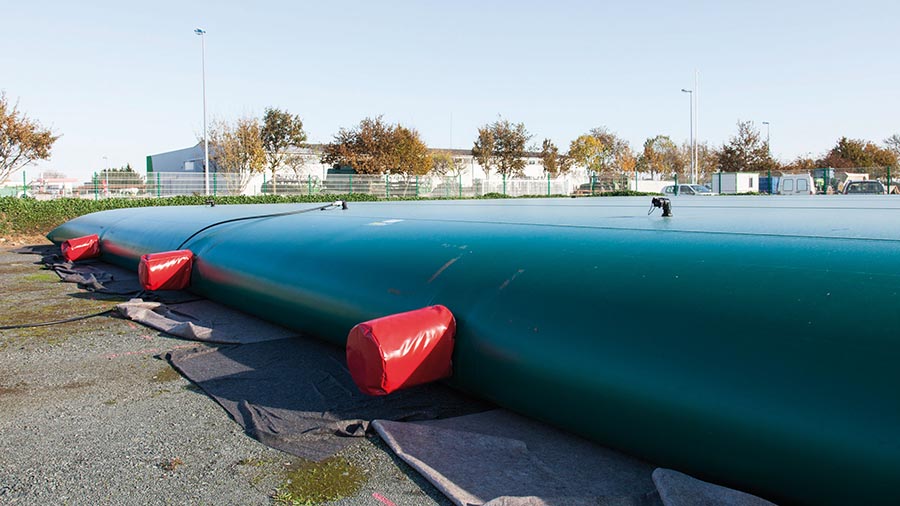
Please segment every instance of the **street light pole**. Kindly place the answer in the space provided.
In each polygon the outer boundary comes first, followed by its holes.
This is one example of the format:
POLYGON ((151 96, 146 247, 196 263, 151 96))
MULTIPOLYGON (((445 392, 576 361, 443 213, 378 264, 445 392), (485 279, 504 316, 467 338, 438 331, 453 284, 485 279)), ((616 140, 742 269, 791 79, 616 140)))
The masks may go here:
MULTIPOLYGON (((767 139, 766 143, 767 147, 767 153, 770 159, 771 159, 770 133, 770 123, 767 121, 763 121, 762 124, 766 125, 767 131, 767 139)), ((768 176, 769 194, 773 194, 773 188, 771 172, 771 166, 769 166, 768 172, 768 176)))
POLYGON ((105 168, 104 173, 104 196, 109 196, 109 165, 107 156, 103 156, 102 158, 104 161, 105 168))
POLYGON ((690 95, 690 140, 691 152, 690 167, 691 183, 696 184, 695 175, 696 161, 695 159, 696 153, 694 141, 694 101, 693 90, 685 89, 680 90, 690 95))
POLYGON ((201 37, 201 42, 202 83, 203 111, 204 160, 204 187, 205 195, 209 195, 209 153, 208 144, 207 121, 206 89, 205 84, 205 36, 206 31, 197 27, 193 32, 201 37))

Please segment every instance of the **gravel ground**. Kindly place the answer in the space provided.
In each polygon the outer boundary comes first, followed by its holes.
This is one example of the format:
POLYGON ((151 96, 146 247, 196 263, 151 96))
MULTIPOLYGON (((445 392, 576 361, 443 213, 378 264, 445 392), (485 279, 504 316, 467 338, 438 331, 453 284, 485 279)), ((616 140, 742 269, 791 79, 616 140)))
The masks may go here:
MULTIPOLYGON (((160 356, 177 347, 195 345, 108 315, 78 322, 28 329, 0 330, 0 504, 179 504, 254 505, 258 504, 419 505, 448 505, 452 504, 418 474, 395 457, 377 437, 358 439, 335 458, 337 473, 270 448, 247 436, 214 401, 174 371, 160 356), (337 482, 339 493, 323 490, 330 480, 337 482), (317 499, 317 493, 340 498, 330 502, 317 499)), ((35 264, 39 257, 14 253, 0 250, 0 326, 47 321, 100 311, 114 306, 116 300, 83 292, 35 264)))

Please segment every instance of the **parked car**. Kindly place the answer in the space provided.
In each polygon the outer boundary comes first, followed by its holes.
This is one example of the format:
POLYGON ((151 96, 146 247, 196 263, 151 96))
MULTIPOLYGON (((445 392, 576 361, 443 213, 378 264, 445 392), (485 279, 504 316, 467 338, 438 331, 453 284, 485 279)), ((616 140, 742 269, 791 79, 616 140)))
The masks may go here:
MULTIPOLYGON (((704 185, 694 184, 678 184, 678 191, 677 195, 689 195, 706 196, 717 195, 710 188, 704 185)), ((662 193, 667 196, 672 196, 676 195, 675 190, 675 185, 670 185, 662 188, 662 193)))
POLYGON ((619 182, 603 181, 595 181, 593 184, 589 182, 581 184, 572 192, 572 196, 585 196, 598 195, 607 192, 619 191, 626 188, 621 188, 619 182))
POLYGON ((887 194, 884 184, 876 180, 868 180, 866 181, 852 181, 848 182, 844 185, 843 192, 845 194, 887 194))
POLYGON ((778 184, 778 194, 785 195, 811 195, 815 193, 814 181, 811 175, 807 174, 783 174, 778 184))

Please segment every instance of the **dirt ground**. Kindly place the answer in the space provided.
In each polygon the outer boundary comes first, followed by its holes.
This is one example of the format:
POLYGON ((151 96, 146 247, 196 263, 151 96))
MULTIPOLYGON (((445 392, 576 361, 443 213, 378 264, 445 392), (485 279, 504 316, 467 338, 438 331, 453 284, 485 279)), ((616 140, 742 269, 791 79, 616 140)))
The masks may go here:
MULTIPOLYGON (((392 506, 452 504, 420 476, 393 455, 377 437, 361 438, 334 458, 321 463, 307 462, 267 447, 246 435, 211 398, 177 373, 162 358, 168 350, 197 344, 179 340, 109 314, 76 322, 40 327, 0 330, 0 504, 319 504, 392 506)), ((50 321, 112 309, 119 300, 82 291, 36 264, 40 257, 10 252, 13 247, 28 244, 47 244, 41 237, 17 237, 0 241, 0 326, 50 321)))

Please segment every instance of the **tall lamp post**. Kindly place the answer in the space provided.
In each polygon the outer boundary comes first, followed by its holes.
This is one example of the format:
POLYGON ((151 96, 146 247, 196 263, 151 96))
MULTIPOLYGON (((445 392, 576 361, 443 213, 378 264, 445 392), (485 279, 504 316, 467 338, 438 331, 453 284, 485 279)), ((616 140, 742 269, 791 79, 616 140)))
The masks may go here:
MULTIPOLYGON (((763 121, 762 124, 766 126, 767 133, 766 142, 767 149, 767 153, 770 159, 771 159, 770 133, 770 123, 767 121, 763 121)), ((771 171, 771 165, 768 169, 769 194, 773 193, 773 189, 771 171)))
POLYGON ((102 157, 104 161, 104 196, 109 196, 109 164, 107 155, 102 157))
POLYGON ((207 121, 206 91, 205 84, 205 36, 206 31, 200 28, 196 28, 193 32, 201 37, 201 52, 202 74, 203 119, 204 154, 204 187, 205 195, 209 195, 209 153, 208 144, 207 121))
POLYGON ((690 140, 691 152, 690 167, 691 183, 696 184, 695 172, 696 168, 696 150, 694 142, 694 101, 693 90, 683 89, 681 91, 690 95, 690 140))

